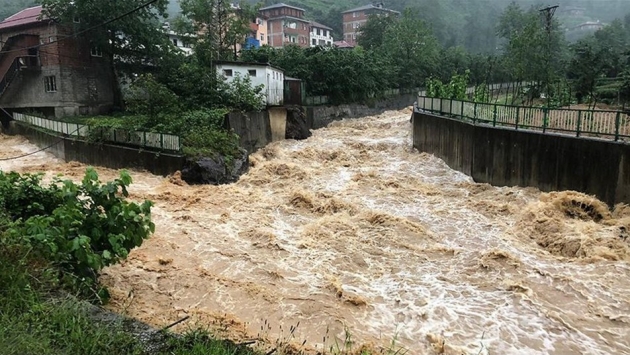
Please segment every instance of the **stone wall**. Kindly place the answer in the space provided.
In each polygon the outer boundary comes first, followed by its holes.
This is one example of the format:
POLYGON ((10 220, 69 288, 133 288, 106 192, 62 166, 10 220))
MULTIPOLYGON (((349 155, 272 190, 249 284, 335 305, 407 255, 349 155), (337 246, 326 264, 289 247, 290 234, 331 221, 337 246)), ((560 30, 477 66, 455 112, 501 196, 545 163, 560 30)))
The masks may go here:
POLYGON ((529 186, 538 188, 543 191, 573 190, 597 196, 601 200, 611 205, 621 202, 630 203, 630 145, 612 141, 530 131, 482 125, 475 125, 457 120, 425 113, 415 112, 413 118, 413 145, 420 151, 432 154, 442 159, 452 168, 471 176, 476 182, 487 183, 498 186, 529 186))
POLYGON ((357 118, 367 116, 377 115, 389 110, 399 110, 413 105, 417 98, 417 94, 404 94, 378 101, 372 105, 358 104, 351 104, 335 106, 310 106, 306 108, 308 120, 312 129, 317 129, 325 127, 333 121, 349 118, 357 118))
POLYGON ((238 112, 228 113, 226 120, 228 129, 232 129, 240 138, 240 145, 250 153, 264 147, 268 144, 275 141, 284 140, 286 132, 287 109, 283 107, 272 107, 265 111, 244 113, 238 112))

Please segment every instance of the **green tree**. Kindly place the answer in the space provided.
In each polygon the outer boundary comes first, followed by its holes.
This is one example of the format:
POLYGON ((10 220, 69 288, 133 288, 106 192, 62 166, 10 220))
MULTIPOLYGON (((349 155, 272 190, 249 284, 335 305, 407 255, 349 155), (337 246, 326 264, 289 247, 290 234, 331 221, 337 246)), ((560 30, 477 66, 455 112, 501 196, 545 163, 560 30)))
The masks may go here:
POLYGON ((626 66, 627 58, 628 46, 630 42, 628 34, 621 20, 614 20, 611 24, 596 32, 593 36, 596 42, 597 47, 604 52, 601 59, 605 61, 606 73, 605 73, 607 77, 616 77, 621 75, 626 66))
POLYGON ((538 96, 542 90, 546 90, 549 96, 551 83, 564 76, 565 56, 566 45, 558 22, 554 21, 548 31, 542 20, 541 15, 537 8, 533 7, 526 11, 516 4, 512 2, 501 15, 497 29, 497 33, 504 41, 503 47, 506 65, 510 69, 510 81, 536 81, 535 90, 530 91, 530 101, 538 96))
POLYGON ((396 20, 395 16, 381 16, 371 15, 366 23, 361 26, 357 40, 358 44, 362 47, 369 50, 374 50, 383 46, 385 35, 389 28, 395 24, 396 20))
MULTIPOLYGON (((145 4, 146 0, 42 0, 43 11, 45 15, 57 19, 69 29, 76 32, 94 28, 83 36, 82 40, 88 41, 91 46, 100 49, 109 60, 112 78, 117 78, 117 73, 133 73, 143 68, 148 57, 155 61, 162 57, 163 52, 168 46, 168 39, 160 29, 159 21, 166 17, 166 7, 169 0, 160 0, 115 21, 111 21, 114 17, 123 15, 145 4), (74 19, 79 19, 79 23, 75 23, 74 19)), ((114 79, 112 87, 119 105, 121 98, 118 82, 114 79)))
POLYGON ((127 109, 133 113, 140 114, 146 114, 149 119, 148 125, 153 126, 159 124, 159 118, 176 112, 178 108, 178 96, 165 86, 157 81, 153 75, 149 74, 145 74, 140 76, 131 86, 127 95, 127 109))
POLYGON ((439 53, 439 45, 437 40, 428 26, 424 21, 420 19, 416 13, 410 10, 406 10, 403 14, 400 19, 387 29, 384 36, 384 43, 382 49, 390 58, 391 63, 394 67, 396 71, 396 82, 399 87, 416 87, 424 84, 425 79, 433 73, 438 63, 439 53))
POLYGON ((227 0, 180 0, 181 16, 176 20, 175 27, 180 34, 188 34, 193 33, 197 34, 194 47, 201 64, 207 67, 211 66, 213 60, 234 60, 238 57, 237 46, 244 43, 246 36, 249 32, 249 22, 258 10, 244 3, 237 7, 227 0))
POLYGON ((166 18, 166 7, 169 0, 159 0, 151 5, 139 9, 124 17, 112 22, 106 23, 116 16, 120 16, 146 4, 146 0, 112 0, 108 1, 92 0, 41 0, 45 14, 79 31, 98 26, 86 36, 93 46, 98 47, 118 62, 144 64, 147 58, 159 58, 168 40, 158 25, 160 21, 166 18), (78 18, 79 24, 73 21, 78 18))
POLYGON ((597 79, 603 75, 605 71, 605 62, 603 58, 605 52, 598 48, 597 44, 591 39, 583 39, 571 47, 574 55, 569 67, 570 78, 575 80, 576 95, 579 104, 587 99, 595 105, 597 100, 596 89, 597 79))

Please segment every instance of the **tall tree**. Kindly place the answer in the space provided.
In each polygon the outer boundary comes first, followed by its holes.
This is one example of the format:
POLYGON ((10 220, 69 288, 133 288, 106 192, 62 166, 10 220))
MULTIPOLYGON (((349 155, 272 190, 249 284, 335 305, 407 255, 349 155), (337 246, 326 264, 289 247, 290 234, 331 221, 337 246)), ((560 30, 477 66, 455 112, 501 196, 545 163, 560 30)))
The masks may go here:
POLYGON ((605 62, 603 57, 605 53, 595 42, 593 39, 582 39, 572 46, 572 51, 574 55, 569 67, 569 78, 575 79, 576 95, 578 103, 582 103, 586 99, 590 98, 590 102, 596 103, 597 99, 596 94, 596 87, 597 79, 604 75, 605 69, 605 62))
POLYGON ((157 58, 165 47, 161 46, 169 41, 160 28, 160 21, 167 17, 166 10, 168 0, 158 0, 150 5, 143 7, 148 1, 144 0, 41 0, 45 14, 71 27, 76 32, 99 26, 84 36, 94 45, 120 62, 130 63, 132 62, 139 63, 144 61, 148 58, 157 58), (114 18, 135 10, 128 15, 112 22, 106 23, 114 18))
MULTIPOLYGON (((99 49, 111 62, 112 77, 116 78, 116 72, 125 71, 137 72, 138 68, 149 59, 161 58, 163 50, 169 47, 167 38, 160 28, 160 20, 166 19, 166 7, 169 0, 158 0, 145 7, 147 0, 41 0, 44 14, 57 20, 72 32, 76 33, 89 29, 93 30, 84 34, 82 39, 90 42, 92 46, 99 49), (121 17, 114 21, 109 22, 117 17, 121 17)), ((113 87, 117 103, 120 104, 121 100, 118 83, 114 80, 113 87)))
POLYGON ((396 18, 393 16, 381 16, 371 15, 366 23, 360 28, 359 35, 357 39, 358 45, 366 49, 371 50, 381 47, 384 42, 384 38, 386 33, 389 29, 396 22, 396 18))
POLYGON ((180 0, 182 13, 176 22, 176 29, 183 34, 196 34, 195 52, 203 65, 208 66, 214 60, 235 60, 237 56, 237 47, 245 42, 246 37, 250 30, 249 25, 257 10, 246 4, 236 7, 228 0, 180 0))
POLYGON ((432 74, 435 70, 439 56, 439 44, 428 25, 422 20, 418 16, 414 11, 406 10, 398 20, 386 30, 384 37, 384 44, 381 48, 391 59, 390 63, 395 66, 397 73, 397 82, 400 87, 416 87, 424 84, 424 80, 432 74))

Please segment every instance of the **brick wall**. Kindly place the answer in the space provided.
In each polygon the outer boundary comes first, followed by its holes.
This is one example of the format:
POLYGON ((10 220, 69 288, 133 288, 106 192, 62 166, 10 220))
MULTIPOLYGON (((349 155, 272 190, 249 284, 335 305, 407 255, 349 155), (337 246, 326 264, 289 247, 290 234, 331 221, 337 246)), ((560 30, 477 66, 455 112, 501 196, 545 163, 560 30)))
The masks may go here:
POLYGON ((356 44, 356 38, 360 31, 360 26, 367 22, 369 15, 366 11, 359 11, 357 12, 352 12, 343 14, 343 28, 344 36, 343 40, 351 44, 356 44))
POLYGON ((310 26, 309 22, 290 18, 279 18, 268 21, 268 27, 269 45, 276 48, 291 44, 295 44, 304 47, 309 47, 310 35, 310 26), (295 29, 283 26, 283 21, 291 21, 296 23, 296 27, 295 29), (291 37, 295 37, 295 42, 291 42, 291 37), (289 41, 284 37, 288 35, 289 37, 289 41))
MULTIPOLYGON (((55 43, 57 39, 72 33, 72 29, 66 29, 53 25, 41 25, 25 29, 18 29, 0 34, 0 40, 5 41, 10 37, 20 34, 26 34, 38 35, 40 43, 49 44, 39 48, 41 67, 22 71, 6 92, 0 98, 0 105, 6 108, 53 108, 56 116, 103 113, 113 105, 113 79, 108 58, 92 56, 90 43, 88 38, 77 39, 69 38, 55 43), (45 84, 46 77, 55 76, 56 92, 47 92, 45 84)), ((0 71, 6 62, 12 62, 10 57, 4 58, 0 56, 0 71)))

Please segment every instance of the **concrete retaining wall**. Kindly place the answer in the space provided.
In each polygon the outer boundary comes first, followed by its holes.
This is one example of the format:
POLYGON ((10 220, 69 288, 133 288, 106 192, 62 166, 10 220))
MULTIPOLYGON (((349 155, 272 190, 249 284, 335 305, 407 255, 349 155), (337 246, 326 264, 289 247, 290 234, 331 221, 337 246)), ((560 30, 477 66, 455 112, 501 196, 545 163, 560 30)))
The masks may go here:
POLYGON ((349 118, 356 118, 380 114, 388 110, 399 110, 413 105, 417 98, 417 94, 405 94, 378 101, 374 105, 352 104, 336 106, 308 106, 306 109, 307 117, 312 129, 317 129, 325 127, 333 121, 349 118))
POLYGON ((442 159, 452 168, 471 176, 476 182, 487 183, 498 186, 530 186, 546 191, 574 190, 597 196, 601 200, 611 205, 621 202, 630 203, 630 145, 609 141, 537 132, 471 124, 448 118, 425 113, 414 112, 413 121, 413 144, 418 150, 432 154, 442 159))
POLYGON ((244 113, 237 112, 229 113, 226 120, 228 128, 233 130, 240 138, 240 145, 251 153, 263 147, 272 142, 285 139, 286 131, 287 109, 283 107, 272 107, 265 111, 244 113))
POLYGON ((145 170, 157 175, 167 176, 183 168, 185 161, 183 156, 145 150, 140 150, 121 146, 105 144, 94 144, 55 135, 12 120, 6 133, 13 135, 21 135, 40 148, 49 147, 48 151, 58 158, 67 162, 74 161, 90 165, 101 166, 114 169, 133 168, 140 170, 145 170))

